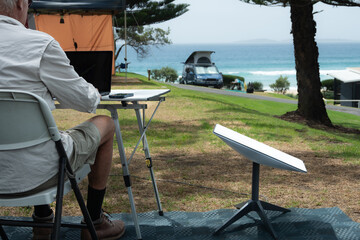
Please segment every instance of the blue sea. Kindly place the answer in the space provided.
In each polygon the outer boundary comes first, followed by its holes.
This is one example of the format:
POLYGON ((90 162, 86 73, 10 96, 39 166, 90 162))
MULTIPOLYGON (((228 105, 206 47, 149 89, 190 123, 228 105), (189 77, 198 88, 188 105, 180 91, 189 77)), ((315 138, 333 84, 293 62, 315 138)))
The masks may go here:
MULTIPOLYGON (((210 45, 186 44, 174 44, 157 48, 151 46, 150 53, 147 57, 142 59, 138 58, 134 50, 128 47, 128 60, 129 64, 128 71, 138 73, 147 76, 147 70, 159 69, 167 66, 175 69, 180 76, 182 72, 183 64, 182 64, 193 51, 205 50, 216 51, 212 55, 212 59, 223 74, 230 74, 244 77, 246 83, 256 81, 262 82, 265 89, 269 89, 269 85, 275 82, 280 75, 288 77, 291 89, 296 89, 296 75, 293 50, 293 45, 289 43, 277 44, 214 44, 210 45)), ((319 51, 320 76, 322 80, 332 78, 326 74, 338 70, 343 70, 349 67, 360 67, 360 43, 318 43, 319 51)), ((124 49, 118 59, 117 63, 124 62, 124 49)))

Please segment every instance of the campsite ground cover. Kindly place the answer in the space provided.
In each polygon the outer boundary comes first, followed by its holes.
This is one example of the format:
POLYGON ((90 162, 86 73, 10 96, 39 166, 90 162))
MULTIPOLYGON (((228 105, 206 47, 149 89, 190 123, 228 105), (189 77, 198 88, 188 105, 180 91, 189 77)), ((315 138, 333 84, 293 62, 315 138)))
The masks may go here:
MULTIPOLYGON (((275 117, 296 109, 295 105, 203 93, 181 89, 151 81, 144 80, 117 84, 117 88, 170 88, 171 92, 166 96, 166 101, 162 103, 147 133, 161 200, 165 211, 205 211, 223 208, 233 208, 234 204, 247 200, 251 197, 251 163, 231 149, 211 132, 215 124, 220 124, 279 149, 303 160, 308 170, 307 174, 292 172, 265 167, 260 168, 260 199, 285 207, 317 208, 337 206, 355 221, 360 222, 360 161, 360 141, 358 135, 351 133, 345 133, 332 129, 315 129, 303 124, 285 121, 275 117)), ((130 165, 132 175, 133 191, 138 212, 157 210, 149 174, 141 149, 138 149, 130 165)), ((111 212, 130 212, 130 206, 121 175, 121 167, 118 151, 114 151, 114 164, 111 174, 104 206, 105 210, 111 212)), ((130 110, 119 110, 120 122, 127 155, 131 153, 132 147, 137 143, 138 131, 134 112, 130 110)), ((66 129, 91 117, 93 115, 67 110, 55 110, 54 114, 59 128, 66 129)), ((329 115, 334 124, 360 129, 360 117, 342 113, 329 111, 329 115)), ((64 211, 65 215, 80 215, 74 196, 70 194, 66 198, 64 211)), ((14 209, 1 209, 1 215, 30 214, 31 208, 14 209)), ((85 181, 80 185, 85 194, 87 185, 85 181)), ((155 104, 150 102, 149 111, 154 110, 155 104)), ((98 114, 108 114, 107 110, 98 110, 98 114)))

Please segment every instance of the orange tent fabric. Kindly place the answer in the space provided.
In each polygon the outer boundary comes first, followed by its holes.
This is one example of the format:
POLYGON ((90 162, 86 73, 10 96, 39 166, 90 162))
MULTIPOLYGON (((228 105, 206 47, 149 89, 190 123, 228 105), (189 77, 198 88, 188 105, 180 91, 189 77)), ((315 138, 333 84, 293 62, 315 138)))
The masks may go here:
MULTIPOLYGON (((58 15, 45 15, 41 14, 39 15, 35 15, 35 19, 36 29, 47 33, 54 37, 60 44, 64 51, 112 51, 114 57, 114 39, 112 25, 112 15, 74 15, 76 14, 62 16, 58 15), (60 23, 60 18, 64 18, 64 23, 60 23)), ((114 58, 113 60, 113 74, 114 72, 114 58)))

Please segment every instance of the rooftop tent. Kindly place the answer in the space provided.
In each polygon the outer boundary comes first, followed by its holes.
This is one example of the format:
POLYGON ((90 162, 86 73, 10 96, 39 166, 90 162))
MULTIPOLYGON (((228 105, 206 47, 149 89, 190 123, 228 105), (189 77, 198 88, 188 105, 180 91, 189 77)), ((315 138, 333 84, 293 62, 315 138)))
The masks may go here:
POLYGON ((213 51, 195 51, 189 56, 185 63, 186 64, 192 63, 197 64, 211 65, 211 54, 215 52, 213 51))
MULTIPOLYGON (((125 9, 125 0, 106 0, 102 1, 94 0, 77 0, 73 1, 67 0, 57 0, 53 1, 39 0, 32 3, 29 10, 30 16, 33 12, 34 25, 37 30, 45 32, 51 35, 58 41, 65 52, 80 51, 109 51, 114 52, 114 39, 112 25, 112 15, 125 9)), ((112 60, 112 66, 114 64, 114 60, 112 60)), ((113 67, 114 74, 114 66, 113 67)))

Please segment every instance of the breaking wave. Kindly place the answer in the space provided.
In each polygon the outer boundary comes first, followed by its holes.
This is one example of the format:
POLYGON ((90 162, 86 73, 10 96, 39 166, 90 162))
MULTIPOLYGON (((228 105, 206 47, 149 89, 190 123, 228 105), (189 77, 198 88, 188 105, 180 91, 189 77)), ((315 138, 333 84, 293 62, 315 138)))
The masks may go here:
POLYGON ((284 70, 282 71, 251 71, 250 73, 254 75, 258 75, 271 76, 275 76, 284 75, 282 76, 291 75, 296 75, 296 71, 294 70, 284 70))
MULTIPOLYGON (((273 76, 275 76, 284 75, 282 76, 296 75, 296 70, 283 70, 281 71, 251 71, 249 72, 253 75, 273 76)), ((335 72, 340 70, 320 70, 320 75, 325 75, 335 72)))

